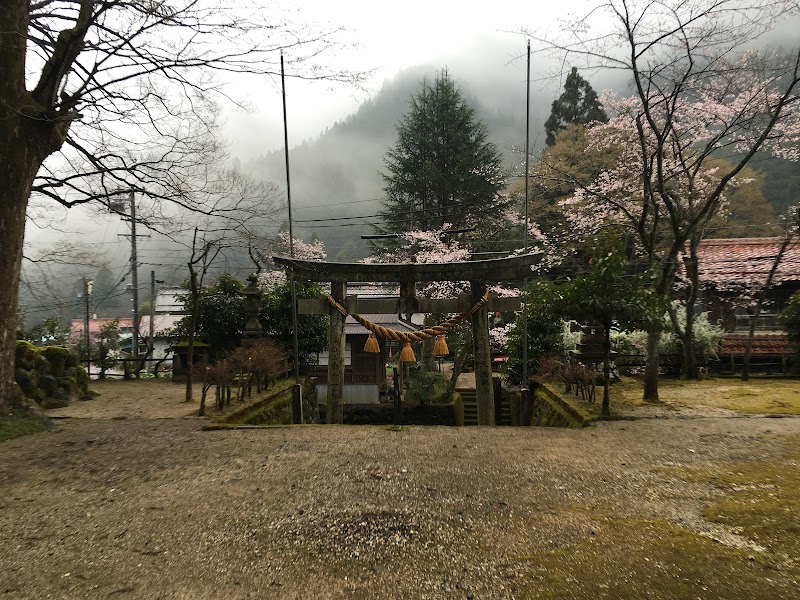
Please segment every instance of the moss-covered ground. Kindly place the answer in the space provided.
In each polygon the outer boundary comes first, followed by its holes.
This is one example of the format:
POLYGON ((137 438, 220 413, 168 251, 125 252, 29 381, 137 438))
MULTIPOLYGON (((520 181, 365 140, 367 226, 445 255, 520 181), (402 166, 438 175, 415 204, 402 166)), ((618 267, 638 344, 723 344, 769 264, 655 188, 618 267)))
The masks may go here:
POLYGON ((46 430, 46 428, 41 419, 15 411, 10 414, 4 414, 0 413, 0 442, 21 436, 46 430))
MULTIPOLYGON (((587 540, 571 546, 517 558, 530 564, 530 569, 520 582, 519 597, 550 599, 588 598, 639 599, 643 598, 748 600, 754 598, 787 598, 785 584, 775 584, 769 576, 778 567, 772 555, 764 555, 723 545, 697 532, 662 520, 607 517, 599 520, 598 531, 587 540)), ((795 577, 800 577, 800 570, 794 563, 784 568, 783 577, 788 569, 795 577)))
POLYGON ((786 436, 775 442, 775 451, 732 463, 718 465, 713 469, 704 469, 681 467, 671 467, 663 470, 686 480, 712 484, 720 493, 720 497, 709 503, 703 515, 711 521, 730 527, 763 548, 766 555, 772 557, 776 564, 789 562, 795 567, 800 566, 800 436, 786 436))
MULTIPOLYGON (((731 378, 712 378, 699 381, 691 381, 662 377, 659 381, 659 395, 662 402, 685 406, 725 409, 745 414, 783 414, 800 415, 800 379, 754 378, 748 381, 731 378)), ((642 399, 643 384, 641 379, 625 377, 622 382, 611 386, 611 407, 639 406, 643 404, 642 399)))
POLYGON ((564 599, 571 598, 603 598, 636 599, 643 598, 748 600, 754 598, 798 598, 800 579, 800 436, 769 437, 754 446, 753 455, 703 467, 674 466, 658 467, 654 471, 684 481, 709 486, 707 504, 702 514, 710 526, 708 532, 662 519, 615 515, 614 511, 578 506, 568 507, 571 514, 586 516, 596 526, 582 540, 554 549, 546 549, 515 557, 531 566, 517 582, 520 598, 564 599), (710 532, 716 524, 735 535, 737 543, 722 543, 710 532))

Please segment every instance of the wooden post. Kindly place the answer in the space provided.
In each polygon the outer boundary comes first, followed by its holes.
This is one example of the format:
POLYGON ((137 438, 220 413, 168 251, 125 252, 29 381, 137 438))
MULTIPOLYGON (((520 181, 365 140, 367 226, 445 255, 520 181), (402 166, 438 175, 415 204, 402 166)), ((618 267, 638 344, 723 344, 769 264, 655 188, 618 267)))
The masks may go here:
MULTIPOLYGON (((343 397, 345 366, 345 317, 336 310, 330 310, 330 321, 328 370, 326 422, 341 424, 343 420, 343 397)), ((334 280, 331 284, 331 295, 341 305, 345 305, 346 282, 334 280)))
MULTIPOLYGON (((491 426, 495 425, 495 417, 491 365, 491 354, 488 324, 488 311, 485 305, 471 316, 472 332, 474 343, 474 351, 476 392, 478 408, 478 424, 491 426)), ((475 281, 470 282, 472 302, 477 303, 486 290, 485 282, 475 281)))

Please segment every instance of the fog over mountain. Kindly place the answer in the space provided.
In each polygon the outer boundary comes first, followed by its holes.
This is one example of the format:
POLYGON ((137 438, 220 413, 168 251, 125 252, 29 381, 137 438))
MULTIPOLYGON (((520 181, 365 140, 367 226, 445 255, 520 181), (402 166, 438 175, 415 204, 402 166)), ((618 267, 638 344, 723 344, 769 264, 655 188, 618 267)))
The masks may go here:
MULTIPOLYGON (((442 68, 447 68, 466 100, 486 127, 489 140, 495 144, 503 155, 509 179, 521 176, 525 138, 525 86, 523 61, 522 68, 492 70, 484 65, 472 64, 468 75, 463 75, 457 66, 446 63, 439 65, 423 65, 403 71, 385 82, 380 92, 362 104, 355 113, 332 125, 317 138, 290 149, 290 167, 295 235, 308 240, 315 236, 324 241, 331 260, 347 260, 364 256, 367 250, 359 235, 373 232, 370 226, 381 207, 383 157, 396 140, 396 127, 424 80, 432 80, 442 68)), ((549 114, 554 95, 552 91, 531 86, 531 150, 533 154, 544 144, 543 123, 549 114)), ((283 150, 279 149, 242 163, 243 169, 251 175, 269 179, 279 184, 285 192, 285 162, 283 150)))

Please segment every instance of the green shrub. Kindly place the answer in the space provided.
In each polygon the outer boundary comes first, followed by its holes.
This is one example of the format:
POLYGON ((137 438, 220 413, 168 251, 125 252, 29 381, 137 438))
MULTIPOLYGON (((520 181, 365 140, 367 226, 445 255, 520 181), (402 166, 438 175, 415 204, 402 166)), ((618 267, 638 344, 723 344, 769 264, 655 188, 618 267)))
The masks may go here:
MULTIPOLYGON (((693 327, 693 341, 695 354, 699 357, 710 356, 715 356, 720 347, 724 331, 722 327, 709 322, 708 313, 704 312, 696 317, 693 327)), ((636 354, 645 355, 647 339, 647 332, 640 330, 628 331, 612 331, 611 336, 612 349, 622 354, 636 354)), ((659 340, 658 349, 659 354, 663 356, 681 353, 681 341, 672 329, 672 323, 665 314, 664 320, 666 331, 662 332, 659 340)), ((677 312, 680 325, 685 327, 685 313, 680 308, 677 312)))
POLYGON ((450 400, 447 396, 448 392, 448 381, 442 374, 436 371, 420 371, 412 372, 409 378, 409 385, 406 399, 412 403, 425 404, 446 403, 450 400))
POLYGON ((88 398, 92 395, 88 388, 89 380, 87 373, 68 349, 55 346, 37 347, 26 341, 17 341, 15 379, 21 394, 25 397, 38 403, 44 408, 53 408, 66 406, 73 397, 88 398))
MULTIPOLYGON (((533 282, 526 291, 527 299, 527 363, 529 376, 537 374, 540 359, 548 357, 559 357, 566 354, 561 305, 563 304, 563 295, 556 285, 545 282, 533 282)), ((504 367, 506 376, 512 385, 523 385, 523 342, 525 338, 521 314, 508 332, 507 347, 510 356, 504 367)))

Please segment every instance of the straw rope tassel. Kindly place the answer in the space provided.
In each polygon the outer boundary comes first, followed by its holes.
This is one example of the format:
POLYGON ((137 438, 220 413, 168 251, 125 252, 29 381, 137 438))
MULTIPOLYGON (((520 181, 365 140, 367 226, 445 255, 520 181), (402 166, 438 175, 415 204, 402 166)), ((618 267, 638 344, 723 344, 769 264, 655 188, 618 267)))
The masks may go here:
POLYGON ((370 333, 368 338, 363 349, 366 353, 380 353, 380 348, 377 340, 374 333, 370 333))
POLYGON ((399 361, 402 362, 416 362, 416 358, 414 354, 413 350, 409 341, 406 341, 400 354, 399 361))
POLYGON ((433 354, 437 356, 445 356, 449 354, 449 350, 444 335, 439 335, 436 339, 435 346, 434 344, 433 354))

